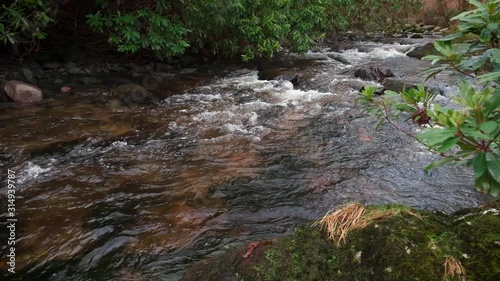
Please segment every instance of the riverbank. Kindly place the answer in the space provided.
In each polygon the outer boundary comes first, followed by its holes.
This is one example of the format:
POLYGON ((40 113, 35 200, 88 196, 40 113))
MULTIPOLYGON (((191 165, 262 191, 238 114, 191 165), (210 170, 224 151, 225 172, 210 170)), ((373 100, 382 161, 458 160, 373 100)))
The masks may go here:
POLYGON ((412 210, 402 206, 393 205, 364 207, 360 205, 348 205, 332 212, 323 219, 330 226, 313 224, 309 224, 298 229, 291 236, 281 239, 255 243, 232 249, 218 256, 196 264, 186 272, 181 280, 185 281, 276 280, 390 280, 398 281, 415 280, 478 280, 491 281, 500 279, 500 212, 498 203, 493 203, 478 209, 464 210, 451 215, 435 212, 412 210))

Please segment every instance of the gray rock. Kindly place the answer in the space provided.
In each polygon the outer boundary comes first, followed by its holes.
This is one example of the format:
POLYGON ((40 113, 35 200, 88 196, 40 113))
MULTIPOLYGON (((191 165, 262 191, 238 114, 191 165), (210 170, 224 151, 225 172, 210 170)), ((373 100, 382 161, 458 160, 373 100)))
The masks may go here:
POLYGON ((22 68, 21 71, 26 80, 27 81, 33 83, 34 81, 34 75, 32 71, 28 68, 22 68))
POLYGON ((4 89, 6 93, 13 101, 21 103, 33 103, 40 102, 43 98, 43 94, 41 89, 37 87, 27 83, 15 80, 11 80, 5 84, 4 89))
POLYGON ((48 62, 44 64, 43 64, 42 68, 44 69, 55 70, 61 68, 63 65, 59 63, 55 62, 48 62))
POLYGON ((260 80, 272 80, 285 81, 289 81, 295 86, 296 86, 302 82, 301 79, 301 75, 295 71, 290 69, 271 69, 267 70, 259 71, 258 76, 260 80))
POLYGON ((329 56, 330 58, 339 62, 345 65, 350 65, 351 63, 342 57, 338 55, 332 54, 328 54, 328 58, 329 56))
POLYGON ((59 79, 55 79, 53 82, 53 84, 62 84, 63 82, 63 80, 58 78, 59 79))
POLYGON ((423 37, 424 36, 420 33, 414 33, 416 34, 412 34, 409 38, 416 39, 422 39, 423 37))
POLYGON ((389 90, 397 92, 401 92, 405 89, 407 90, 411 88, 416 88, 416 83, 398 79, 391 78, 387 78, 384 84, 383 83, 384 89, 385 90, 389 90))
POLYGON ((197 71, 197 69, 195 68, 183 68, 180 72, 181 74, 185 74, 196 73, 197 71))
POLYGON ((425 56, 430 55, 437 54, 439 53, 435 50, 434 45, 433 43, 428 43, 428 44, 421 46, 415 47, 415 49, 407 53, 407 56, 415 58, 420 59, 425 56))
POLYGON ((435 29, 435 26, 433 25, 424 25, 423 28, 424 29, 428 31, 431 31, 435 29))
POLYGON ((168 64, 162 63, 154 63, 154 68, 156 72, 166 72, 171 70, 175 68, 174 66, 168 64))
POLYGON ((81 82, 85 85, 95 84, 99 84, 102 80, 92 77, 85 77, 81 79, 81 82))
POLYGON ((6 80, 10 80, 27 81, 24 79, 26 79, 24 75, 21 73, 17 71, 11 71, 13 72, 9 72, 6 76, 6 80))
POLYGON ((363 80, 376 81, 380 83, 381 83, 388 77, 394 77, 394 76, 393 72, 389 69, 385 69, 387 70, 385 72, 380 69, 380 67, 376 66, 371 66, 367 69, 357 69, 354 73, 354 77, 359 78, 363 80))
POLYGON ((73 75, 80 74, 82 73, 82 69, 76 66, 76 64, 72 62, 67 62, 69 63, 64 64, 64 66, 66 70, 68 73, 73 75))
POLYGON ((117 64, 109 64, 109 67, 110 71, 117 72, 123 72, 126 70, 117 64))
POLYGON ((135 84, 125 84, 112 89, 112 91, 116 98, 126 105, 145 104, 149 104, 155 101, 155 97, 147 90, 143 87, 139 85, 135 84))
POLYGON ((395 33, 391 36, 394 38, 405 38, 408 36, 405 34, 399 33, 395 33))

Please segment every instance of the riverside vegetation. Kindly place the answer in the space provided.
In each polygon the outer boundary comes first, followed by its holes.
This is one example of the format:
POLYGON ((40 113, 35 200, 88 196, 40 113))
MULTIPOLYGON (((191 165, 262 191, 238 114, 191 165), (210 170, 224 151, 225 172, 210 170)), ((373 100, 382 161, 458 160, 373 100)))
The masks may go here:
POLYGON ((75 18, 73 23, 65 23, 84 30, 87 23, 96 33, 103 33, 109 44, 116 47, 118 51, 128 53, 149 52, 162 59, 181 55, 186 52, 204 52, 231 57, 240 56, 244 61, 263 56, 269 57, 278 52, 287 49, 303 53, 310 49, 314 42, 324 37, 326 32, 346 30, 349 26, 372 26, 375 22, 380 26, 388 17, 392 23, 399 22, 417 11, 421 5, 421 1, 414 0, 410 1, 396 0, 387 1, 373 0, 356 1, 350 0, 263 0, 255 1, 233 0, 219 0, 215 1, 195 0, 174 1, 164 0, 130 1, 114 1, 106 0, 86 1, 72 0, 82 10, 87 11, 86 24, 80 20, 74 12, 56 3, 61 1, 44 1, 38 0, 24 1, 14 0, 5 2, 0 8, 0 39, 5 44, 12 45, 19 54, 30 53, 37 49, 41 40, 46 39, 51 27, 66 24, 58 21, 58 17, 75 18))
POLYGON ((460 21, 457 32, 434 42, 434 46, 440 55, 429 55, 422 59, 431 60, 434 66, 423 72, 431 78, 442 72, 450 70, 462 74, 464 77, 455 100, 462 108, 445 108, 434 102, 437 94, 427 90, 423 85, 397 93, 392 91, 386 91, 384 96, 380 98, 376 97, 376 87, 367 87, 362 93, 362 102, 372 105, 368 110, 380 120, 378 127, 387 122, 400 129, 393 121, 402 113, 406 113, 415 124, 430 126, 415 138, 433 151, 445 157, 431 164, 425 169, 430 169, 454 161, 472 167, 475 175, 475 185, 478 190, 496 196, 500 194, 500 109, 500 88, 498 87, 500 79, 500 0, 490 0, 485 3, 472 0, 469 2, 477 8, 461 13, 452 19, 460 21), (470 34, 475 35, 473 40, 462 43, 454 42, 470 34))

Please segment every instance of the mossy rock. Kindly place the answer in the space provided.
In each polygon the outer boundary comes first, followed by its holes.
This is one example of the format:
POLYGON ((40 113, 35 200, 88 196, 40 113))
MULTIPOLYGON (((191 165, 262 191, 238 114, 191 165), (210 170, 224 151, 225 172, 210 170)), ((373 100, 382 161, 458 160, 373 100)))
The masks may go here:
POLYGON ((349 232, 346 240, 338 245, 328 239, 326 233, 317 226, 308 225, 298 229, 289 237, 257 247, 249 258, 241 258, 248 248, 238 248, 221 255, 196 264, 185 273, 182 280, 215 280, 219 281, 240 280, 327 280, 337 281, 374 280, 400 281, 459 280, 458 276, 445 278, 444 264, 447 257, 452 257, 464 266, 466 273, 466 280, 480 281, 500 280, 500 216, 497 209, 481 210, 471 210, 466 214, 447 215, 422 211, 402 212, 398 215, 374 222, 363 228, 349 232))
POLYGON ((433 43, 429 43, 422 46, 419 46, 415 47, 415 49, 407 53, 407 56, 419 59, 423 58, 424 56, 431 55, 439 55, 439 52, 435 50, 434 45, 433 43))

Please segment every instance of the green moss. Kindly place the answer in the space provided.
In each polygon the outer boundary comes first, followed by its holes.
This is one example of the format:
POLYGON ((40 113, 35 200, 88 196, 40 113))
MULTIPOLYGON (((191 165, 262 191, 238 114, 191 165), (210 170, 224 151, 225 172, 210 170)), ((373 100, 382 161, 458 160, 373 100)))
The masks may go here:
POLYGON ((500 280, 500 215, 496 214, 492 211, 485 211, 459 218, 455 227, 454 227, 458 236, 458 240, 462 242, 461 255, 460 259, 467 272, 468 280, 487 281, 500 280))
POLYGON ((223 255, 196 265, 185 274, 182 280, 322 280, 344 281, 361 280, 407 281, 414 280, 443 280, 445 258, 451 256, 460 261, 467 271, 467 280, 500 280, 500 216, 493 212, 469 214, 460 220, 458 215, 449 216, 422 211, 415 215, 408 212, 405 206, 387 206, 367 207, 368 211, 400 210, 402 214, 380 221, 376 221, 362 229, 349 232, 346 242, 337 247, 334 242, 328 240, 325 233, 317 227, 305 226, 296 230, 294 234, 269 245, 259 246, 250 258, 242 260, 241 255, 247 247, 231 251, 223 255))

